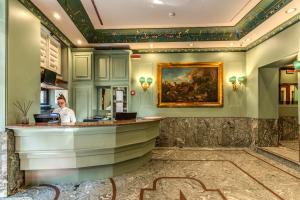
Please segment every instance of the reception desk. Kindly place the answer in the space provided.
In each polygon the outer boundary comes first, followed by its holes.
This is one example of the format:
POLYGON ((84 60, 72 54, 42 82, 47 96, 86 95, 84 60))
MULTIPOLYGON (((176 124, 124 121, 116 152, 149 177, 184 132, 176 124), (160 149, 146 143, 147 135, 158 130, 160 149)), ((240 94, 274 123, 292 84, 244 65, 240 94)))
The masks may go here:
POLYGON ((160 118, 155 119, 147 119, 124 121, 117 121, 95 122, 68 124, 35 124, 7 126, 14 131, 16 153, 18 153, 20 158, 20 168, 25 171, 25 178, 26 184, 59 183, 66 183, 98 179, 115 176, 127 172, 134 170, 148 162, 151 157, 151 152, 155 145, 155 139, 159 133, 159 126, 160 118))

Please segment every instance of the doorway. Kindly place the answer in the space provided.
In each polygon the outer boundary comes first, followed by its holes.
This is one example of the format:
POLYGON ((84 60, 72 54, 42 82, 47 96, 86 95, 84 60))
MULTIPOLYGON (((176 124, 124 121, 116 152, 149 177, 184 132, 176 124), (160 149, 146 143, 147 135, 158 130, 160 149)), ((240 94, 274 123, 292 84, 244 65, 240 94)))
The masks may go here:
POLYGON ((294 71, 293 63, 297 58, 297 54, 259 68, 258 74, 259 78, 259 118, 262 122, 265 119, 273 121, 272 127, 265 126, 268 128, 258 132, 262 132, 264 137, 270 137, 269 143, 262 143, 262 145, 258 148, 276 157, 300 165, 299 140, 300 142, 299 133, 298 104, 298 72, 294 71))
POLYGON ((279 113, 278 121, 279 143, 279 148, 282 148, 282 151, 286 151, 286 154, 290 154, 291 157, 295 157, 294 159, 299 161, 299 142, 298 109, 298 74, 291 65, 287 65, 280 68, 279 71, 279 98, 278 115, 279 113))

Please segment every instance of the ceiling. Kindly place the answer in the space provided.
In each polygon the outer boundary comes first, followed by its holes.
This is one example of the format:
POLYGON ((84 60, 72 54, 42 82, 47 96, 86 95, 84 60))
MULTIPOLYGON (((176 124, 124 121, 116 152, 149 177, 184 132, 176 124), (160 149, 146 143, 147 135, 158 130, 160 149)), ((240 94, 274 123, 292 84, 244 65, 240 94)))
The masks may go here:
MULTIPOLYGON (((45 1, 37 0, 21 0, 19 1, 29 8, 31 3, 49 19, 59 30, 64 35, 76 46, 87 47, 95 47, 120 46, 129 45, 131 49, 193 48, 245 48, 250 46, 278 29, 289 26, 283 23, 290 21, 296 22, 300 20, 300 0, 183 0, 74 0, 49 0, 45 1), (285 13, 290 8, 296 8, 296 11, 291 13, 285 13), (54 18, 54 13, 60 14, 60 19, 54 18)), ((39 14, 39 19, 43 14, 39 14)))
POLYGON ((228 0, 224 1, 216 0, 125 0, 95 0, 93 1, 81 0, 82 3, 96 29, 109 29, 132 28, 156 28, 179 27, 190 27, 223 26, 233 26, 255 6, 261 0, 228 0), (97 11, 103 23, 101 24, 97 15, 97 11), (175 16, 171 16, 174 12, 175 16))

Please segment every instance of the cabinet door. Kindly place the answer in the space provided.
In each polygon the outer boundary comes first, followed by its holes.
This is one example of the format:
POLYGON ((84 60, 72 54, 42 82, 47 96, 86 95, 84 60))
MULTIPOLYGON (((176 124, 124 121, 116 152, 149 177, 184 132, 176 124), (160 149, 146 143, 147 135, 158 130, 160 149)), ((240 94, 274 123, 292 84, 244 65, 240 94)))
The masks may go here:
POLYGON ((109 81, 110 77, 109 76, 109 61, 110 57, 105 55, 97 55, 95 58, 95 80, 102 81, 109 81))
POLYGON ((75 53, 77 54, 73 54, 73 80, 91 80, 91 76, 92 58, 92 53, 75 53))
POLYGON ((111 58, 111 80, 128 80, 128 56, 126 55, 112 55, 111 58))
POLYGON ((73 106, 77 121, 84 121, 82 120, 92 116, 92 95, 93 89, 92 91, 92 86, 78 86, 73 88, 73 106))

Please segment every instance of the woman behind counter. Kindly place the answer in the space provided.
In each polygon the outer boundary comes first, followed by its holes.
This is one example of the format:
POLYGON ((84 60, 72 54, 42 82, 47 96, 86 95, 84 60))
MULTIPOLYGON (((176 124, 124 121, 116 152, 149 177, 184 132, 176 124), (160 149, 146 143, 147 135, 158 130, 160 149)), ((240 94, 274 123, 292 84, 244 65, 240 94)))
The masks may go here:
POLYGON ((62 95, 60 95, 57 99, 57 103, 59 107, 55 109, 54 109, 53 113, 57 113, 60 114, 61 122, 64 123, 70 123, 70 122, 74 123, 76 122, 76 118, 73 110, 67 107, 66 106, 66 100, 64 96, 62 95))

